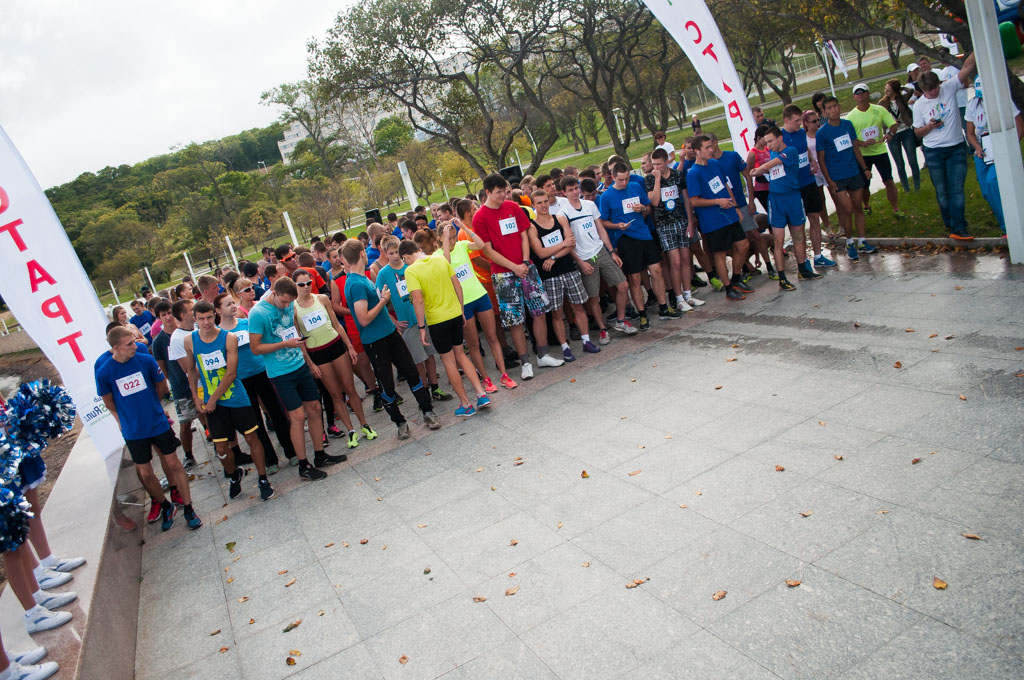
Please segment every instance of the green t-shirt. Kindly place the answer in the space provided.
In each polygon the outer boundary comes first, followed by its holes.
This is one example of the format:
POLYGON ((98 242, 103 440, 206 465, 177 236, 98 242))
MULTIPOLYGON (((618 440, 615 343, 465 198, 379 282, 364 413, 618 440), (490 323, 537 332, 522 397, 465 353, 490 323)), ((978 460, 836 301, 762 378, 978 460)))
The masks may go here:
POLYGON ((883 140, 885 134, 896 122, 892 115, 883 107, 869 103, 867 111, 861 111, 856 107, 844 117, 851 122, 856 130, 858 139, 870 144, 860 148, 863 156, 873 156, 887 153, 887 149, 883 140))
POLYGON ((457 241, 451 251, 451 264, 462 287, 464 305, 479 299, 487 293, 474 272, 469 252, 470 241, 457 241))

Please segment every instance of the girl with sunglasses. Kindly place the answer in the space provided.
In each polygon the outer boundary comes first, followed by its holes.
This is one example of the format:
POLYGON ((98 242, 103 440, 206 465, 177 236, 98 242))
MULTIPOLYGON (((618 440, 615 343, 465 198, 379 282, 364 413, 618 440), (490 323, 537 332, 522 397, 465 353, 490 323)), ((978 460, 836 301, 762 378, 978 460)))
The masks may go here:
POLYGON ((233 284, 231 288, 231 293, 238 307, 239 316, 242 318, 247 318, 249 312, 255 304, 256 300, 253 284, 248 278, 240 277, 233 284))

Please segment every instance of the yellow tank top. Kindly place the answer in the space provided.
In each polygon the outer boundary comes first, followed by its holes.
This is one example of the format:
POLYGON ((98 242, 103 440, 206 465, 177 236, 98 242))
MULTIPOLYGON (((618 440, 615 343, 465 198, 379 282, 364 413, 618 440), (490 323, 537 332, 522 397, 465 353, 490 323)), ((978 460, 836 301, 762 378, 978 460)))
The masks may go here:
POLYGON ((299 322, 297 325, 303 337, 307 339, 306 345, 308 349, 315 349, 328 344, 339 337, 331 322, 330 315, 324 306, 314 294, 312 306, 302 308, 296 298, 295 309, 299 322))

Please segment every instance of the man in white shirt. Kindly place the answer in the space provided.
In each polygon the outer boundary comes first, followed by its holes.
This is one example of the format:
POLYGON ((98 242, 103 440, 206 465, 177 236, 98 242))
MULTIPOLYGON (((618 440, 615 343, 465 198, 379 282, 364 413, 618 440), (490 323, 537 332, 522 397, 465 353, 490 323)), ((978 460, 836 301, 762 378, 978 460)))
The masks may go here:
POLYGON ((668 155, 670 164, 675 162, 676 158, 676 151, 674 145, 667 141, 665 132, 660 130, 654 133, 655 149, 664 149, 668 155))
MULTIPOLYGON (((987 113, 985 109, 981 80, 979 75, 974 82, 975 96, 968 102, 966 114, 966 127, 967 141, 973 152, 977 178, 983 195, 992 209, 1001 230, 1005 233, 1006 230, 991 144, 989 140, 989 129, 987 113)), ((1016 106, 1011 101, 1018 141, 1024 138, 1024 120, 1016 106)))
POLYGON ((956 96, 973 78, 975 59, 973 52, 965 61, 957 77, 941 82, 938 74, 932 71, 923 73, 918 80, 924 94, 913 104, 913 124, 916 136, 922 141, 925 159, 935 190, 943 221, 949 232, 950 238, 967 241, 975 238, 968 233, 964 211, 965 207, 964 184, 967 171, 966 152, 962 122, 956 96))

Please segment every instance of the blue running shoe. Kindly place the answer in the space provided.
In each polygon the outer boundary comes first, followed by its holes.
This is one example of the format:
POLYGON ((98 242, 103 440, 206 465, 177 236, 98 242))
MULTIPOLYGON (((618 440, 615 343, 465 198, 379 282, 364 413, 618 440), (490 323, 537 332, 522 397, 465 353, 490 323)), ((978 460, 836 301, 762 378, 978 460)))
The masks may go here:
POLYGON ((455 411, 455 416, 460 417, 464 417, 468 418, 476 414, 475 408, 471 405, 465 407, 459 406, 455 411))
POLYGON ((480 395, 477 400, 476 407, 477 409, 481 409, 486 408, 491 406, 491 401, 488 396, 484 395, 480 395))
POLYGON ((814 258, 813 262, 815 267, 833 267, 837 266, 837 263, 822 254, 820 254, 814 258))
POLYGON ((192 530, 198 529, 203 525, 202 521, 195 512, 185 509, 184 512, 188 528, 192 530))
POLYGON ((858 250, 866 254, 872 254, 877 253, 877 248, 874 246, 865 242, 860 242, 862 243, 858 243, 858 250))
POLYGON ((161 526, 162 531, 168 531, 173 525, 176 512, 176 507, 172 504, 169 504, 161 509, 163 519, 161 526))
POLYGON ((855 244, 852 243, 847 246, 847 254, 849 259, 855 261, 859 260, 859 256, 857 252, 857 249, 855 244))

